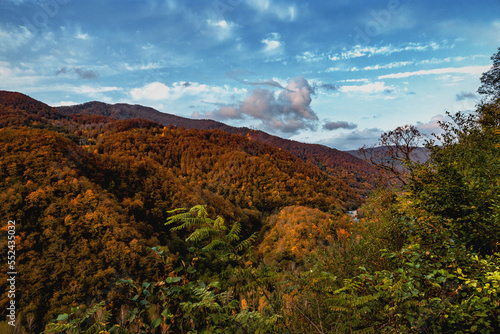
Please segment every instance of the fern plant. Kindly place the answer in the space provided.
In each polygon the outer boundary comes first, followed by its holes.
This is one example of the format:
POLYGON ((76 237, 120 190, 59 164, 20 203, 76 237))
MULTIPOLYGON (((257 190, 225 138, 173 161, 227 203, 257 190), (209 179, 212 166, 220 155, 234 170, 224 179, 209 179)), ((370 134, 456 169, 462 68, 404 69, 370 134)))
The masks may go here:
POLYGON ((254 233, 249 237, 240 242, 241 226, 240 222, 234 222, 229 230, 223 218, 219 216, 215 219, 211 219, 208 215, 205 205, 197 205, 190 209, 182 208, 167 212, 172 213, 182 212, 170 217, 167 221, 165 225, 172 225, 176 223, 182 223, 179 225, 171 228, 172 231, 189 230, 195 229, 184 241, 196 244, 206 243, 201 249, 205 252, 216 253, 218 258, 225 260, 241 260, 240 254, 249 249, 257 237, 257 233, 254 233))
POLYGON ((80 317, 78 314, 81 313, 80 307, 72 308, 70 314, 60 314, 54 322, 47 325, 43 334, 56 334, 60 333, 71 334, 86 334, 109 333, 113 333, 119 327, 115 326, 109 326, 108 323, 111 317, 111 312, 106 310, 105 309, 105 302, 101 302, 96 304, 83 313, 80 317))

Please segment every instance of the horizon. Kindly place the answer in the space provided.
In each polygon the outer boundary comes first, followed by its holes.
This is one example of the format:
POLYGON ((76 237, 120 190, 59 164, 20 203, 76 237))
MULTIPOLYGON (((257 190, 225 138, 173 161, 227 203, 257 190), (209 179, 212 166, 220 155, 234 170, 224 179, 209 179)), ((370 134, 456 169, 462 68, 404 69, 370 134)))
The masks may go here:
POLYGON ((0 89, 20 92, 52 106, 80 104, 91 101, 137 104, 182 117, 212 119, 232 126, 252 128, 285 138, 303 142, 321 144, 341 150, 350 150, 375 143, 382 133, 406 124, 413 124, 426 134, 439 131, 437 121, 446 119, 445 112, 472 111, 480 99, 476 92, 481 74, 491 67, 491 57, 500 45, 500 3, 490 0, 473 3, 466 1, 417 2, 410 0, 313 2, 267 0, 249 1, 238 0, 192 1, 88 1, 80 3, 69 0, 51 0, 43 2, 24 0, 3 0, 0 28, 0 89))

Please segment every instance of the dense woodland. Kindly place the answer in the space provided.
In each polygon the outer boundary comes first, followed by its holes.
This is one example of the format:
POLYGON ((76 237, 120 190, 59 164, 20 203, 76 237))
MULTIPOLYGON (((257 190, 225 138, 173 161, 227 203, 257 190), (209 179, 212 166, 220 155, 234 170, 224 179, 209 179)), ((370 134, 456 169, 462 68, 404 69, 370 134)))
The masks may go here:
MULTIPOLYGON (((375 184, 376 172, 354 157, 344 164, 336 158, 328 158, 328 150, 317 146, 308 151, 299 144, 266 137, 267 143, 254 137, 225 131, 166 126, 150 119, 117 119, 115 114, 64 113, 19 93, 0 92, 0 211, 3 218, 0 246, 7 250, 7 221, 16 219, 17 313, 16 333, 226 333, 500 333, 500 71, 500 50, 492 58, 494 67, 482 76, 479 92, 484 97, 475 112, 450 115, 453 121, 441 123, 445 135, 426 141, 431 158, 424 163, 400 158, 397 178, 405 182, 375 184), (360 219, 354 220, 346 212, 357 207, 360 219)), ((6 319, 7 293, 0 296, 0 317, 6 319)), ((6 292, 6 269, 0 273, 0 288, 6 292)), ((0 332, 14 332, 6 322, 2 322, 0 332)))
POLYGON ((140 118, 159 123, 164 126, 173 126, 187 129, 210 130, 221 130, 227 133, 235 134, 285 150, 300 158, 317 166, 323 171, 331 175, 342 179, 351 187, 364 192, 373 188, 376 183, 375 170, 368 162, 354 158, 351 154, 321 145, 303 143, 282 138, 268 134, 262 131, 245 128, 234 127, 212 120, 190 119, 160 112, 154 109, 145 107, 139 105, 117 104, 112 105, 100 102, 90 102, 79 105, 60 107, 55 108, 62 114, 75 117, 80 115, 103 116, 121 120, 140 118))

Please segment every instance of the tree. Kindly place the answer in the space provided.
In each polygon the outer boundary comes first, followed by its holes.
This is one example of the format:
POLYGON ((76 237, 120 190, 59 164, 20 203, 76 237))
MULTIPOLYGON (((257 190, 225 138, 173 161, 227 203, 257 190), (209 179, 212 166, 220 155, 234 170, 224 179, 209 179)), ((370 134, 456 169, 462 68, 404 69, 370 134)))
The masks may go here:
POLYGON ((496 132, 488 128, 484 129, 473 114, 458 113, 450 116, 453 122, 444 122, 440 124, 445 133, 440 138, 440 146, 430 140, 427 146, 431 152, 431 157, 426 164, 422 164, 415 169, 408 185, 409 202, 415 211, 412 215, 421 218, 409 229, 431 244, 438 239, 443 239, 444 235, 483 254, 489 254, 498 250, 500 234, 499 208, 500 188, 498 181, 500 170, 500 138, 496 132))
POLYGON ((484 73, 482 75, 480 79, 482 84, 478 89, 478 93, 486 97, 486 101, 490 102, 496 100, 500 98, 500 46, 498 52, 491 57, 491 60, 493 60, 493 64, 491 69, 484 73))
POLYGON ((373 147, 362 146, 359 150, 366 160, 370 162, 383 173, 388 176, 389 180, 395 180, 404 186, 407 182, 407 173, 412 170, 412 164, 417 158, 413 151, 418 148, 423 136, 415 126, 411 125, 406 125, 382 134, 377 143, 373 147))

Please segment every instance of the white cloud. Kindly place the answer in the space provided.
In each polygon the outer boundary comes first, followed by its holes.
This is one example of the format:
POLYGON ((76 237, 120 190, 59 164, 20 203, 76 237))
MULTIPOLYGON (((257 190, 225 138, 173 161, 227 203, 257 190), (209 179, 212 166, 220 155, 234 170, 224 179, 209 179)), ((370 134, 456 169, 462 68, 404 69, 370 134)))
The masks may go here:
POLYGON ((76 38, 79 39, 83 40, 87 40, 91 37, 88 34, 84 33, 77 33, 76 38))
POLYGON ((61 102, 57 102, 51 105, 55 106, 70 106, 77 105, 78 103, 71 101, 59 101, 61 102))
POLYGON ((360 78, 362 79, 348 79, 338 81, 340 82, 365 82, 365 83, 370 81, 371 80, 364 78, 360 78))
POLYGON ((338 54, 332 56, 334 57, 339 57, 343 59, 349 59, 363 57, 371 57, 377 55, 382 55, 387 56, 396 53, 414 51, 419 51, 436 50, 441 48, 442 46, 434 42, 425 44, 419 43, 409 43, 405 45, 399 46, 388 45, 382 46, 364 46, 358 45, 354 46, 351 50, 345 50, 338 54))
POLYGON ((9 62, 4 61, 0 61, 0 87, 7 90, 24 90, 28 87, 30 87, 47 78, 37 73, 32 69, 28 67, 23 64, 18 64, 22 66, 16 66, 9 62))
POLYGON ((233 31, 237 26, 238 25, 234 23, 229 21, 224 20, 220 20, 214 21, 210 19, 206 21, 208 26, 217 37, 218 40, 221 41, 231 37, 233 35, 233 31))
POLYGON ((281 40, 281 35, 278 33, 274 32, 269 34, 261 41, 265 46, 263 50, 265 53, 274 54, 280 53, 283 51, 283 47, 284 43, 281 40))
POLYGON ((320 54, 321 55, 318 55, 310 51, 306 51, 301 54, 294 57, 298 61, 313 62, 320 61, 324 59, 324 56, 320 54))
POLYGON ((394 74, 383 75, 378 77, 379 80, 386 79, 396 79, 405 78, 413 76, 431 75, 450 74, 467 74, 477 76, 487 71, 491 66, 466 66, 468 67, 452 68, 444 68, 428 70, 422 70, 410 72, 392 73, 394 74))
POLYGON ((364 70, 372 70, 389 69, 402 67, 414 64, 414 62, 412 61, 405 61, 403 62, 393 62, 388 64, 382 65, 367 66, 362 69, 364 70))
POLYGON ((145 70, 149 70, 158 69, 164 67, 162 64, 158 63, 154 63, 148 62, 150 63, 143 64, 139 64, 131 65, 127 63, 123 64, 123 66, 126 70, 130 71, 145 70))
POLYGON ((325 72, 335 72, 340 71, 342 70, 338 67, 332 67, 328 68, 325 72))
POLYGON ((295 5, 290 5, 289 2, 283 3, 278 3, 273 0, 246 0, 247 5, 263 14, 272 15, 283 21, 294 21, 297 16, 297 10, 295 5))
POLYGON ((167 99, 171 90, 169 87, 162 83, 158 82, 154 82, 146 85, 145 87, 132 89, 130 92, 132 99, 137 100, 145 99, 150 100, 158 100, 167 99))
POLYGON ((93 86, 83 85, 81 86, 73 87, 72 89, 75 93, 82 94, 93 95, 98 93, 102 93, 114 91, 120 91, 123 89, 119 87, 101 87, 93 86))
POLYGON ((273 51, 277 49, 281 46, 281 42, 277 40, 276 40, 265 39, 261 41, 265 44, 266 44, 264 51, 267 52, 273 51))
POLYGON ((9 30, 0 29, 0 45, 2 45, 2 51, 9 51, 16 50, 21 47, 26 45, 33 37, 32 33, 27 27, 21 26, 17 28, 12 28, 9 32, 9 30))
POLYGON ((213 86, 192 82, 175 82, 170 86, 160 82, 152 82, 141 88, 134 88, 129 91, 129 95, 133 101, 170 101, 177 100, 188 97, 194 102, 216 103, 220 103, 220 101, 230 99, 236 96, 242 95, 246 93, 245 89, 232 88, 226 85, 224 86, 213 86))
POLYGON ((379 81, 377 82, 370 82, 363 85, 351 85, 341 86, 339 90, 345 93, 353 93, 372 94, 385 93, 389 93, 395 90, 395 86, 386 86, 384 82, 379 81))

